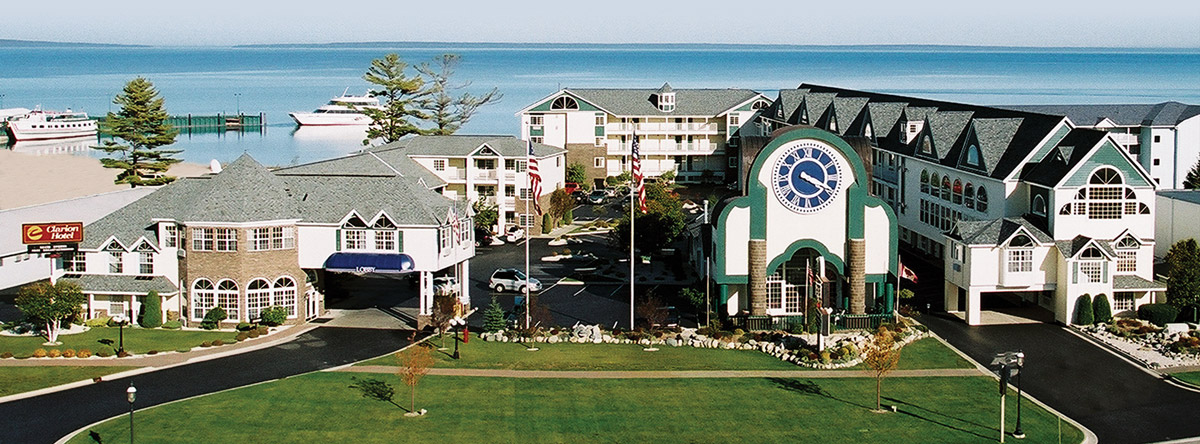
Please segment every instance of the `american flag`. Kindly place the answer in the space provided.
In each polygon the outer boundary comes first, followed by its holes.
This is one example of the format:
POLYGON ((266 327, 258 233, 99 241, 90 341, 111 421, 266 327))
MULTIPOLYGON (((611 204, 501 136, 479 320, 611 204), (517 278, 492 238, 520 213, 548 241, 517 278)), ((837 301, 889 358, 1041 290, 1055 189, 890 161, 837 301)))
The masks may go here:
POLYGON ((632 178, 636 188, 638 207, 642 213, 646 213, 648 210, 645 199, 645 194, 644 179, 640 164, 639 143, 638 136, 634 133, 631 147, 632 169, 632 178))
POLYGON ((541 179, 537 161, 534 151, 533 142, 528 140, 527 173, 530 184, 530 194, 529 198, 533 201, 534 208, 539 216, 543 214, 538 198, 541 194, 541 179))

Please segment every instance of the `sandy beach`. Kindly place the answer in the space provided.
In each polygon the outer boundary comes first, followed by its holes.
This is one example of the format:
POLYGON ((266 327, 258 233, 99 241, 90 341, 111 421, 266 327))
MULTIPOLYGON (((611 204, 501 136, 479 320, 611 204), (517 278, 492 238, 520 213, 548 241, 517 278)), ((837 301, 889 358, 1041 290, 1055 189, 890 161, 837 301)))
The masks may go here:
MULTIPOLYGON (((36 155, 0 149, 0 209, 9 209, 125 189, 129 186, 113 184, 118 170, 104 168, 97 158, 65 154, 36 155)), ((172 167, 168 174, 179 177, 197 176, 210 172, 207 165, 183 162, 172 167)))

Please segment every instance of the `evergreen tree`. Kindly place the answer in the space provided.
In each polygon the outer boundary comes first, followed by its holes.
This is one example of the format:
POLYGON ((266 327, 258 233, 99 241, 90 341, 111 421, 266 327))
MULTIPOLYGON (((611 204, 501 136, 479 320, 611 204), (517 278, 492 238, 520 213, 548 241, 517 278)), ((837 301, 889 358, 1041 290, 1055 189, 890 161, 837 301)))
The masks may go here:
POLYGON ((1190 308, 1195 319, 1197 308, 1200 304, 1200 247, 1195 240, 1191 238, 1178 242, 1172 246, 1166 257, 1168 272, 1167 302, 1183 311, 1190 308))
POLYGON ((421 110, 421 103, 429 93, 425 86, 425 80, 418 76, 409 77, 407 73, 408 64, 401 60, 398 54, 392 53, 381 58, 373 60, 370 67, 363 77, 368 82, 380 88, 368 91, 370 95, 381 100, 382 109, 367 108, 362 110, 372 121, 368 128, 367 139, 362 142, 368 146, 373 139, 380 139, 385 143, 393 142, 407 135, 422 133, 417 123, 430 117, 421 110))
POLYGON ((140 76, 127 83, 122 92, 114 98, 113 103, 122 107, 118 113, 109 112, 102 126, 104 131, 125 143, 109 140, 98 148, 115 157, 101 159, 103 166, 122 170, 113 182, 118 184, 125 183, 133 187, 140 185, 150 186, 163 185, 174 181, 175 177, 161 175, 181 160, 170 157, 182 150, 163 150, 158 147, 174 144, 177 133, 167 121, 169 116, 164 108, 164 102, 151 82, 140 76))
POLYGON ((484 332, 495 332, 505 328, 504 309, 499 305, 494 296, 484 312, 484 332))
POLYGON ((1077 299, 1075 313, 1076 325, 1090 325, 1094 323, 1093 305, 1090 295, 1084 294, 1077 299))
POLYGON ((1186 176, 1183 185, 1183 189, 1200 189, 1200 160, 1198 160, 1189 171, 1186 176))
MULTIPOLYGON (((648 213, 635 212, 635 222, 636 248, 643 251, 656 251, 671 244, 683 231, 685 225, 682 202, 677 194, 669 190, 661 183, 651 183, 645 185, 648 213)), ((610 233, 609 241, 613 246, 623 249, 629 247, 629 211, 626 203, 622 218, 618 221, 616 226, 610 233)))
POLYGON ((142 309, 140 325, 145 328, 159 328, 162 324, 162 319, 161 298, 156 291, 152 290, 146 295, 145 303, 142 309))
POLYGON ((1108 323, 1112 318, 1111 306, 1106 295, 1104 294, 1098 294, 1093 302, 1093 311, 1095 323, 1108 323))
POLYGON ((456 97, 452 93, 470 87, 471 81, 453 85, 450 80, 461 58, 455 54, 444 54, 434 58, 433 63, 420 64, 416 69, 424 78, 428 85, 429 96, 421 102, 421 108, 435 126, 426 134, 439 135, 449 135, 454 133, 469 121, 481 106, 491 103, 499 102, 503 95, 495 88, 479 97, 466 92, 456 97))
POLYGON ((586 171, 584 165, 578 162, 573 162, 567 165, 565 173, 567 182, 581 183, 586 182, 586 171))

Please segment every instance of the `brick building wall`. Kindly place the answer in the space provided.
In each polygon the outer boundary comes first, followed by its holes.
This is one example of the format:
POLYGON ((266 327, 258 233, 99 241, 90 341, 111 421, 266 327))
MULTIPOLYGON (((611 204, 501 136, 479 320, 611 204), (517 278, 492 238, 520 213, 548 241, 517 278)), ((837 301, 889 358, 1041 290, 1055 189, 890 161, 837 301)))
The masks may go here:
MULTIPOLYGON (((286 320, 289 324, 302 322, 306 317, 305 293, 306 289, 306 274, 299 266, 298 251, 294 245, 291 249, 258 251, 249 251, 249 229, 237 228, 237 251, 198 251, 193 249, 191 227, 186 227, 186 242, 182 245, 187 253, 180 258, 180 287, 185 293, 185 312, 180 315, 192 324, 197 324, 191 318, 192 297, 191 290, 193 282, 202 278, 208 279, 215 285, 224 279, 230 279, 238 283, 239 316, 244 318, 248 307, 246 294, 247 288, 251 281, 257 278, 262 278, 273 284, 278 278, 286 276, 293 280, 297 288, 297 298, 296 317, 286 320)), ((242 321, 228 320, 221 325, 233 325, 242 321)))

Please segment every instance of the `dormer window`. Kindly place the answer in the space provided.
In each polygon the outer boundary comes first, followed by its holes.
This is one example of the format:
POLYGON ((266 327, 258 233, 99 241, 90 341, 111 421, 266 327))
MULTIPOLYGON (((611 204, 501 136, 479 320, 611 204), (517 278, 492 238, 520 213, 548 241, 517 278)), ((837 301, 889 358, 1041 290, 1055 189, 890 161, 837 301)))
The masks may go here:
POLYGON ((982 162, 981 155, 978 145, 972 144, 968 146, 966 154, 966 164, 970 166, 978 168, 982 168, 982 162))
POLYGON ((872 125, 870 123, 866 123, 864 127, 863 136, 869 138, 873 138, 875 137, 873 131, 872 125))
POLYGON ((671 93, 660 94, 658 98, 658 106, 660 111, 665 112, 671 112, 675 110, 675 95, 673 92, 671 93))
POLYGON ((900 135, 902 143, 911 143, 924 127, 924 121, 904 121, 902 124, 902 130, 900 135))
POLYGON ((1007 256, 1007 268, 1008 272, 1013 273, 1029 272, 1033 271, 1033 250, 1034 244, 1030 238, 1024 234, 1020 234, 1011 239, 1006 250, 1007 256))
POLYGON ((838 131, 838 127, 836 119, 836 117, 831 116, 830 120, 829 121, 829 131, 833 132, 837 132, 838 131))
POLYGON ((1045 199, 1042 195, 1036 195, 1033 199, 1031 207, 1031 211, 1034 215, 1041 216, 1046 216, 1047 210, 1047 205, 1045 199))
POLYGON ((934 155, 932 145, 932 140, 930 136, 926 135, 922 140, 920 149, 920 153, 922 154, 931 156, 934 155))
POLYGON ((565 96, 560 96, 553 101, 551 105, 551 110, 578 110, 579 108, 577 101, 571 97, 565 96))

